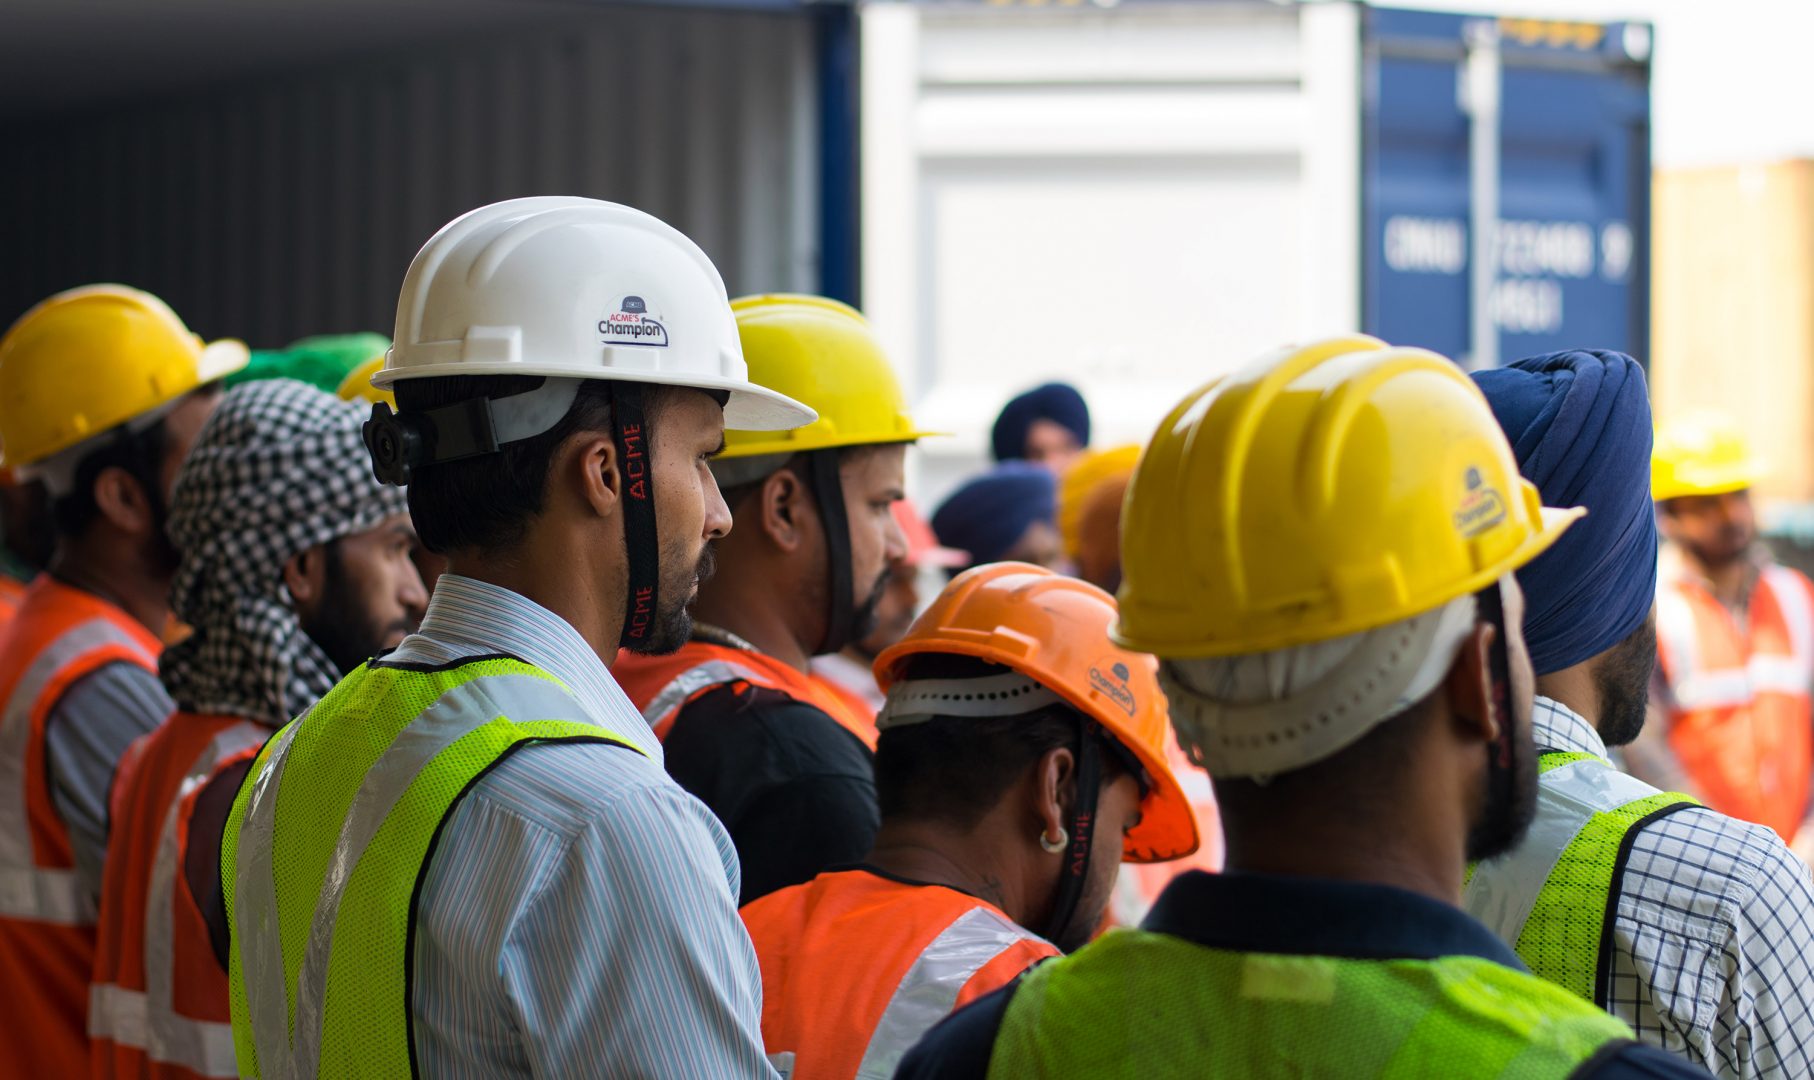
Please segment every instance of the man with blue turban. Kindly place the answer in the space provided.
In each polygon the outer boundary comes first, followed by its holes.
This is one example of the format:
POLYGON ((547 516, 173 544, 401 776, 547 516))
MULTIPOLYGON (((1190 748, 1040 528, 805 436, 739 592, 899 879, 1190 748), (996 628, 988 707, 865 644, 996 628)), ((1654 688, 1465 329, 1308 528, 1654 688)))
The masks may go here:
MULTIPOLYGON (((970 566, 1005 561, 1027 562, 1056 569, 1064 564, 1061 536, 1056 525, 1057 503, 1057 478, 1048 468, 1011 460, 964 483, 938 506, 930 522, 940 545, 970 553, 970 566)), ((948 570, 953 577, 961 567, 948 570)))
POLYGON ((1079 391, 1067 383, 1050 382, 1024 392, 1009 401, 1000 412, 992 430, 992 450, 996 462, 1027 461, 1059 475, 1090 445, 1091 421, 1087 404, 1079 391))
POLYGON ((1617 352, 1571 351, 1534 357, 1474 376, 1514 448, 1522 473, 1539 488, 1545 505, 1584 506, 1589 514, 1551 548, 1517 572, 1527 605, 1523 628, 1536 676, 1533 730, 1540 753, 1540 792, 1535 823, 1518 849, 1473 868, 1463 905, 1511 944, 1534 972, 1596 1002, 1650 1042, 1725 1077, 1802 1076, 1814 1069, 1814 890, 1806 868, 1770 829, 1716 813, 1686 795, 1663 793, 1614 768, 1607 750, 1633 741, 1644 724, 1647 687, 1656 658, 1655 594, 1658 542, 1650 491, 1652 424, 1643 372, 1633 359, 1617 352))

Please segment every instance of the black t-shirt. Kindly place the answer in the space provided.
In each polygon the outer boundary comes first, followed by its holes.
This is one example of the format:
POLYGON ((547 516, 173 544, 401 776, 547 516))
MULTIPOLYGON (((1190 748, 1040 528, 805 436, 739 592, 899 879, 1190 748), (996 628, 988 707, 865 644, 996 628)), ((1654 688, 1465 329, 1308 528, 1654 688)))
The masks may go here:
POLYGON ((872 755, 863 742, 821 709, 769 689, 729 683, 695 698, 681 709, 662 745, 667 769, 679 784, 701 799, 724 824, 735 845, 742 867, 741 905, 788 885, 805 882, 831 866, 859 862, 870 852, 879 823, 872 755))

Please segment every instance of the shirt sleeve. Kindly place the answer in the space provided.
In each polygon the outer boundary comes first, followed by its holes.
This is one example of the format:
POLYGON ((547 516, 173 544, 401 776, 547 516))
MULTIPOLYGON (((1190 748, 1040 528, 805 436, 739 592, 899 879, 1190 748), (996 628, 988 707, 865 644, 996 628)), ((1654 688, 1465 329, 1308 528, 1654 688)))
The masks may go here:
POLYGON ((47 773, 53 805, 68 830, 78 878, 92 897, 100 894, 109 828, 109 787, 119 761, 133 741, 158 727, 175 709, 156 674, 130 662, 118 661, 103 666, 72 683, 48 713, 45 732, 47 773))
POLYGON ((1714 1025, 1714 1065, 1722 1075, 1750 1077, 1808 1075, 1814 1071, 1814 887, 1807 868, 1772 834, 1767 835, 1766 853, 1750 898, 1737 906, 1733 920, 1733 941, 1727 950, 1729 965, 1714 1025))
POLYGON ((735 845, 744 877, 740 900, 744 905, 780 888, 803 882, 832 866, 861 861, 869 852, 880 824, 871 756, 864 744, 823 711, 768 690, 728 686, 696 698, 681 711, 663 746, 668 771, 682 786, 700 798, 724 824, 735 845))
POLYGON ((702 805, 655 770, 623 748, 550 744, 526 747, 494 769, 450 815, 422 886, 416 950, 416 1042, 426 1074, 570 1076, 664 1079, 773 1077, 760 1035, 761 989, 756 957, 735 907, 735 862, 723 830, 702 805))

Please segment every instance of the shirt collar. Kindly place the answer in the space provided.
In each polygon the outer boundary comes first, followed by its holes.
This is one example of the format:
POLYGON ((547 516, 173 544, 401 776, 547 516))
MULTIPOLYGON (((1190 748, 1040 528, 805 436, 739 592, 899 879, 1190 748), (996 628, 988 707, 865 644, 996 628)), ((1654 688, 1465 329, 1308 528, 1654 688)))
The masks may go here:
POLYGON ((1521 971, 1526 967, 1489 929, 1456 907, 1403 890, 1381 885, 1259 874, 1188 871, 1168 884, 1143 923, 1143 929, 1180 937, 1206 947, 1232 951, 1377 960, 1474 956, 1521 971))
MULTIPOLYGON (((659 765, 663 759, 660 742, 593 649, 570 623, 527 597, 494 584, 446 572, 438 580, 417 634, 460 655, 505 653, 554 675, 574 694, 591 719, 633 743, 659 765)), ((407 638, 397 652, 409 653, 407 638)))
POLYGON ((1609 752, 1602 738, 1590 722, 1560 702, 1538 694, 1533 703, 1532 722, 1534 740, 1539 752, 1565 752, 1588 753, 1604 759, 1609 752))

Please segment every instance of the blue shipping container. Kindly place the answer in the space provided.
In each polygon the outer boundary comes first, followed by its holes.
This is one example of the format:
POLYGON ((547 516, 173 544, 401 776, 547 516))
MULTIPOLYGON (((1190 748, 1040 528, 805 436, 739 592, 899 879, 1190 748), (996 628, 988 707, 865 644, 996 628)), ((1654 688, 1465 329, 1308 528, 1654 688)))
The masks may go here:
POLYGON ((1580 24, 1368 8, 1363 14, 1363 326, 1391 342, 1423 346, 1477 366, 1570 347, 1618 348, 1648 363, 1649 99, 1650 28, 1643 24, 1580 24), (1491 273, 1475 280, 1475 227, 1496 199, 1499 228, 1491 273))

